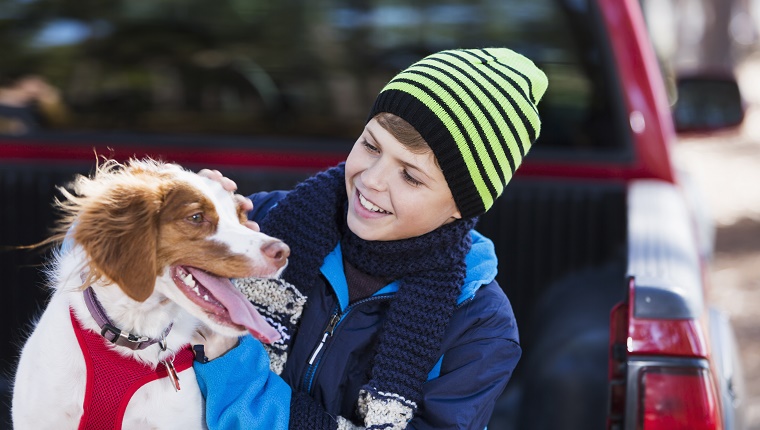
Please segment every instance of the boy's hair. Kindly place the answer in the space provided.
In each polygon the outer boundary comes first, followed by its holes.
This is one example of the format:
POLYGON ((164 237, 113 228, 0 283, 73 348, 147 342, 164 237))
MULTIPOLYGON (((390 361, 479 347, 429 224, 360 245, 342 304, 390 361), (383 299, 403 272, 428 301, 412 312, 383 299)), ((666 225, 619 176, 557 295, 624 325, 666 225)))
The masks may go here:
POLYGON ((423 153, 431 150, 430 146, 425 141, 419 133, 413 126, 403 119, 390 113, 382 112, 375 116, 375 118, 381 127, 387 131, 407 149, 414 153, 423 153))
MULTIPOLYGON (((432 152, 432 149, 416 129, 404 119, 387 112, 381 112, 374 117, 380 126, 387 131, 409 151, 416 154, 423 154, 428 152, 432 152)), ((433 157, 436 167, 441 168, 437 158, 433 157)))

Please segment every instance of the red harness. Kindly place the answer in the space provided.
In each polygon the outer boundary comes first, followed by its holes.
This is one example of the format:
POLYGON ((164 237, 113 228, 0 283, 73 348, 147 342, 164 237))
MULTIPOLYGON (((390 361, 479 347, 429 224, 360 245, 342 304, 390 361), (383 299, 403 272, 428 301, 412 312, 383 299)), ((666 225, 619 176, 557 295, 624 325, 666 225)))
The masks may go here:
MULTIPOLYGON (((84 356, 87 371, 86 388, 83 405, 84 411, 78 430, 88 430, 121 429, 124 412, 133 394, 141 387, 151 381, 168 377, 167 368, 162 364, 153 369, 139 362, 126 358, 109 348, 104 338, 95 332, 84 329, 71 311, 71 317, 73 328, 84 356)), ((178 373, 192 366, 194 356, 189 345, 177 352, 173 365, 178 373)))

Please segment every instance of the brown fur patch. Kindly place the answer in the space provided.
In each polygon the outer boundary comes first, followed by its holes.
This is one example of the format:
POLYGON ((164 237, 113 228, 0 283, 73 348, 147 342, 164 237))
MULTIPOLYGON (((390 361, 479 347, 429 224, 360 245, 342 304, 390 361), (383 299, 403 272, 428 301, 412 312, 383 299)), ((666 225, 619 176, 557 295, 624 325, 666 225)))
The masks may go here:
POLYGON ((135 300, 143 301, 151 294, 159 271, 156 252, 158 229, 157 217, 161 204, 161 191, 151 184, 146 182, 113 184, 101 195, 91 197, 84 201, 73 233, 74 240, 83 246, 90 258, 90 268, 91 276, 100 274, 121 286, 125 293, 135 300))

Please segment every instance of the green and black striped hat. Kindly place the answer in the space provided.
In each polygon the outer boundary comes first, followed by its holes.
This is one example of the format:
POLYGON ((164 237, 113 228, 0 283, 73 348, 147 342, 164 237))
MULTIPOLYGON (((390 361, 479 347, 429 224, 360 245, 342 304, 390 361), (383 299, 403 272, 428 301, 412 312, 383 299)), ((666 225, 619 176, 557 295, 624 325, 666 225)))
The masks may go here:
POLYGON ((444 50, 428 56, 396 75, 381 91, 369 115, 370 119, 380 112, 392 113, 406 120, 417 130, 432 149, 442 169, 457 206, 463 217, 477 216, 487 212, 513 175, 539 134, 541 125, 537 105, 549 85, 546 76, 531 60, 507 48, 444 50))

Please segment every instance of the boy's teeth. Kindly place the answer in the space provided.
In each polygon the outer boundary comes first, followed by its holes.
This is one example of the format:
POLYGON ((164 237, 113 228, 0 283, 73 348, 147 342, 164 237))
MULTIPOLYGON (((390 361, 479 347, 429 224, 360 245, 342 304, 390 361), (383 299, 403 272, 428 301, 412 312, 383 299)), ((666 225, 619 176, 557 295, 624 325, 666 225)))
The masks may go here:
POLYGON ((359 199, 362 206, 366 209, 375 212, 383 213, 387 213, 389 212, 383 210, 366 199, 363 195, 359 194, 359 199))

